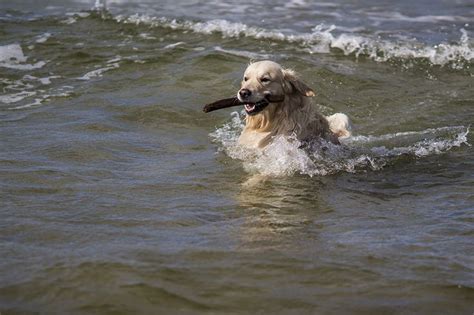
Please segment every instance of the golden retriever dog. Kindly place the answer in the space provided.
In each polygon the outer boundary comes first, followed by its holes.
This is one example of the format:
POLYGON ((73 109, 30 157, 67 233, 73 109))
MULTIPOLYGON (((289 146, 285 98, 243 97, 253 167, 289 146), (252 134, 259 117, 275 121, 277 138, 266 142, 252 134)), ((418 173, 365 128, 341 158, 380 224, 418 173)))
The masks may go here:
POLYGON ((338 113, 328 117, 321 115, 310 101, 310 97, 316 96, 314 91, 298 78, 294 71, 282 68, 279 64, 271 61, 260 61, 250 64, 246 69, 240 89, 237 94, 238 100, 243 103, 246 113, 246 124, 238 141, 242 146, 257 148, 262 148, 269 144, 274 137, 281 135, 289 136, 295 135, 298 140, 304 142, 316 139, 324 139, 338 145, 340 137, 349 137, 351 133, 351 124, 347 115, 338 113))

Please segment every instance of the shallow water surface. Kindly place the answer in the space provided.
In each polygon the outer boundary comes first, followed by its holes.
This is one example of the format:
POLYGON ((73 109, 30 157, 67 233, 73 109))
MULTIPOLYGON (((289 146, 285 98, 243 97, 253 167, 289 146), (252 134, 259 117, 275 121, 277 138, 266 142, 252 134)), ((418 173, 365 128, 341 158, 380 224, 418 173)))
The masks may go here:
POLYGON ((470 1, 363 1, 359 2, 261 1, 183 1, 123 1, 48 1, 0 1, 0 314, 256 314, 471 314, 474 310, 474 151, 470 129, 474 120, 473 37, 474 7, 470 1), (244 150, 235 144, 245 119, 238 108, 205 114, 200 110, 205 103, 234 95, 249 60, 271 59, 297 71, 318 94, 313 101, 323 114, 345 112, 356 126, 355 135, 339 147, 321 144, 303 148, 293 139, 277 138, 263 151, 244 150))

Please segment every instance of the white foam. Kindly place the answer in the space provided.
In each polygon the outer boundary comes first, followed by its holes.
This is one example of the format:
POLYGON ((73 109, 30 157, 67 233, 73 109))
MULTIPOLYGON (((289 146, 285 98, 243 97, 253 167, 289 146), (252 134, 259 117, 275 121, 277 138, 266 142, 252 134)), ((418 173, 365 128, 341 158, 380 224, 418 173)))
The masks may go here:
MULTIPOLYGON (((24 75, 22 79, 23 81, 27 81, 31 82, 36 81, 40 82, 43 85, 50 85, 51 83, 51 79, 57 79, 62 77, 60 76, 54 75, 40 78, 30 75, 24 75)), ((30 86, 31 89, 34 86, 30 86)))
POLYGON ((72 16, 68 17, 68 18, 61 21, 62 24, 66 24, 69 25, 73 24, 77 22, 77 18, 76 18, 72 16))
POLYGON ((284 4, 284 6, 287 8, 303 8, 307 6, 308 5, 306 1, 307 0, 291 0, 284 4))
MULTIPOLYGON (((240 23, 235 23, 224 20, 212 20, 204 22, 180 21, 173 19, 153 17, 135 14, 131 16, 121 16, 114 17, 118 23, 143 24, 150 25, 154 27, 163 27, 186 32, 190 31, 202 34, 209 34, 220 33, 223 38, 233 38, 248 37, 256 39, 266 39, 276 41, 284 41, 298 44, 299 49, 304 49, 311 53, 329 53, 333 49, 341 50, 344 54, 357 56, 364 55, 378 62, 385 62, 392 59, 410 60, 415 59, 427 59, 434 65, 442 66, 451 63, 454 69, 462 68, 464 62, 471 62, 474 58, 474 50, 465 29, 460 29, 461 35, 459 42, 450 44, 442 43, 432 46, 414 41, 402 40, 395 42, 352 33, 340 33, 336 35, 335 32, 345 30, 334 25, 328 25, 321 24, 314 27, 311 33, 290 34, 277 30, 269 30, 240 23)), ((418 20, 441 19, 446 17, 440 17, 426 16, 418 20)))
POLYGON ((53 34, 46 32, 48 33, 45 33, 37 37, 36 42, 37 43, 45 43, 52 35, 53 34))
POLYGON ((120 55, 116 55, 116 57, 107 61, 106 63, 109 64, 116 63, 122 60, 123 59, 120 55))
POLYGON ((148 33, 141 33, 140 32, 139 37, 147 40, 156 40, 157 38, 153 36, 148 33))
POLYGON ((122 60, 120 58, 116 58, 116 59, 111 60, 108 62, 106 67, 99 68, 95 70, 88 72, 81 77, 78 78, 78 80, 89 80, 92 78, 102 77, 103 73, 104 73, 111 70, 119 68, 119 63, 114 61, 122 60))
POLYGON ((395 12, 391 11, 392 12, 386 12, 368 13, 368 18, 372 20, 379 21, 394 21, 401 22, 399 21, 422 23, 426 23, 449 22, 468 22, 472 21, 467 17, 450 15, 433 15, 415 16, 411 17, 403 14, 399 12, 395 12))
POLYGON ((26 64, 27 58, 24 54, 22 49, 19 44, 9 44, 11 45, 0 46, 0 67, 8 68, 12 69, 21 70, 31 70, 40 68, 44 66, 47 62, 41 61, 34 64, 26 64))
POLYGON ((165 46, 164 49, 173 49, 186 43, 182 42, 178 42, 176 43, 170 44, 165 46))
POLYGON ((412 136, 422 137, 423 138, 407 146, 388 148, 384 146, 371 148, 371 151, 379 156, 388 157, 394 157, 404 155, 412 155, 418 157, 422 157, 442 153, 448 151, 454 147, 459 147, 463 144, 469 145, 467 141, 467 136, 469 133, 469 128, 461 126, 454 127, 445 127, 434 129, 428 129, 424 131, 416 132, 399 133, 392 135, 387 135, 384 137, 391 139, 397 139, 401 137, 412 136))
POLYGON ((77 16, 81 18, 86 18, 90 16, 90 13, 88 12, 68 12, 67 14, 66 12, 66 16, 77 16))
POLYGON ((233 159, 241 160, 244 168, 248 173, 270 176, 289 176, 295 174, 302 174, 312 176, 323 176, 340 172, 356 172, 362 170, 379 170, 383 168, 389 163, 395 161, 401 156, 411 156, 415 158, 443 153, 464 144, 468 145, 467 138, 470 129, 462 126, 431 129, 418 132, 405 132, 376 136, 360 136, 344 139, 344 145, 334 145, 321 140, 304 146, 294 137, 276 137, 265 149, 249 149, 238 145, 237 140, 244 126, 243 118, 236 112, 232 112, 230 121, 210 134, 211 138, 218 144, 220 149, 233 159))
POLYGON ((242 23, 236 23, 225 20, 213 20, 205 22, 179 21, 174 19, 170 19, 162 17, 153 17, 136 14, 131 16, 126 16, 120 15, 115 17, 116 21, 120 23, 133 24, 137 25, 144 24, 154 27, 165 27, 177 30, 190 31, 203 34, 221 33, 225 37, 238 37, 242 36, 260 38, 276 39, 285 40, 285 36, 282 32, 269 31, 259 28, 248 26, 242 23))
POLYGON ((8 109, 12 110, 16 110, 29 108, 39 106, 41 105, 45 98, 36 98, 33 103, 30 103, 23 105, 18 106, 14 107, 8 109))
POLYGON ((37 94, 33 91, 22 91, 22 92, 10 94, 0 95, 0 102, 6 104, 8 104, 18 102, 28 97, 30 97, 37 94))
POLYGON ((12 44, 4 46, 0 46, 0 63, 10 62, 14 62, 18 63, 22 62, 26 62, 27 58, 24 55, 21 46, 18 44, 12 44))
POLYGON ((102 10, 105 11, 107 9, 106 0, 96 0, 93 9, 100 11, 102 10))
POLYGON ((37 79, 42 83, 40 84, 46 85, 50 85, 51 83, 51 79, 61 78, 59 77, 61 76, 51 76, 47 77, 39 78, 37 79))
POLYGON ((35 95, 38 96, 34 98, 33 102, 30 101, 29 103, 8 108, 10 110, 17 110, 30 108, 39 106, 49 101, 53 98, 67 97, 71 95, 73 91, 65 91, 65 89, 72 89, 72 87, 65 86, 58 88, 49 90, 47 94, 46 91, 39 91, 39 92, 43 93, 38 95, 36 92, 31 92, 35 94, 33 94, 27 95, 27 97, 35 95))

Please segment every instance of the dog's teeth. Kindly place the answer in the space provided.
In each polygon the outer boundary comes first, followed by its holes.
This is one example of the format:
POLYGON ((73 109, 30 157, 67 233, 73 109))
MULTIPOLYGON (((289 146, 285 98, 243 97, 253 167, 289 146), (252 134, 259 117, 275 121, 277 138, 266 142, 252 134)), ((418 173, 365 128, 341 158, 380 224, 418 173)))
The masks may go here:
POLYGON ((245 104, 245 109, 248 111, 253 111, 255 109, 255 105, 245 104))

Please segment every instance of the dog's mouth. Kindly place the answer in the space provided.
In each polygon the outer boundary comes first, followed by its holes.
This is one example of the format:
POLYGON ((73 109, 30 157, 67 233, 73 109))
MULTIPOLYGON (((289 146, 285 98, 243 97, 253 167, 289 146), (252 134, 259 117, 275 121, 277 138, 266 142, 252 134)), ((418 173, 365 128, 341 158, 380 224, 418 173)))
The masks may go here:
POLYGON ((254 103, 245 101, 240 99, 240 97, 235 97, 224 99, 208 104, 204 106, 203 111, 207 113, 213 111, 224 108, 232 107, 237 106, 244 105, 247 115, 254 115, 263 110, 267 106, 271 103, 278 103, 283 102, 285 98, 284 95, 278 96, 268 95, 263 99, 254 103))
POLYGON ((269 101, 265 99, 262 100, 255 103, 248 103, 244 104, 244 106, 245 110, 248 115, 254 115, 260 112, 264 109, 269 105, 269 101))

